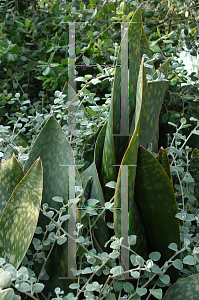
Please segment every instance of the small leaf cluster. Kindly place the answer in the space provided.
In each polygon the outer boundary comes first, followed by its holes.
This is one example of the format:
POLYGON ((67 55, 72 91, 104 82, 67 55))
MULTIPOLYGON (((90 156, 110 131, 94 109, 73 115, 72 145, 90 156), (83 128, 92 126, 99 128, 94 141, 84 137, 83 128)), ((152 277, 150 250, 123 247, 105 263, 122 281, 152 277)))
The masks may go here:
POLYGON ((21 296, 17 294, 15 294, 15 290, 12 288, 15 288, 18 292, 22 292, 28 295, 32 296, 35 294, 41 293, 44 288, 44 284, 40 283, 37 282, 37 279, 34 272, 27 268, 23 266, 21 267, 17 270, 11 264, 7 263, 6 262, 4 258, 0 258, 0 294, 2 299, 7 299, 20 300, 21 296))

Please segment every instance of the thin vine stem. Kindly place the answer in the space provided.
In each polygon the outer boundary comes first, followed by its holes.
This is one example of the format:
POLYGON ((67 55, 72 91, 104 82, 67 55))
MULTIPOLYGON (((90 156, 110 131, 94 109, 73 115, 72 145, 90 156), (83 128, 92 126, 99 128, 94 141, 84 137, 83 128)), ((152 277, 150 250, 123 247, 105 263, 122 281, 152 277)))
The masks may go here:
POLYGON ((84 289, 88 284, 90 281, 99 270, 105 265, 106 265, 106 264, 110 258, 109 256, 102 264, 91 276, 84 285, 78 293, 76 297, 78 297, 84 289))
MULTIPOLYGON (((199 121, 198 124, 196 126, 191 132, 188 136, 185 141, 181 147, 179 151, 181 151, 184 147, 191 136, 193 134, 193 130, 196 130, 199 126, 199 121)), ((174 161, 174 159, 176 159, 178 155, 176 154, 173 160, 170 165, 171 167, 173 165, 174 161)))

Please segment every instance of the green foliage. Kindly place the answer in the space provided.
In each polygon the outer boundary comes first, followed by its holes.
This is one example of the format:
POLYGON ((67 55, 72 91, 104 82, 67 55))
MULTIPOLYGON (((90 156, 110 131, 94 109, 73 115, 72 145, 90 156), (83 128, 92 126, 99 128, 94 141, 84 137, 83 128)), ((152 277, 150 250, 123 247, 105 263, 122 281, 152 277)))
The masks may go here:
MULTIPOLYGON (((0 227, 1 242, 0 255, 5 258, 8 262, 13 264, 17 269, 21 263, 21 262, 27 251, 33 236, 35 230, 39 215, 39 210, 41 202, 42 192, 42 185, 43 177, 41 168, 41 160, 37 159, 27 173, 22 179, 16 186, 13 192, 6 205, 1 216, 0 227)), ((7 195, 7 194, 2 193, 3 201, 7 195)), ((7 176, 6 172, 5 170, 4 175, 7 176)), ((6 166, 7 168, 10 166, 6 166)))
MULTIPOLYGON (((73 152, 69 144, 63 131, 53 116, 50 117, 37 138, 30 152, 29 157, 24 167, 25 173, 29 168, 29 167, 35 159, 35 157, 40 157, 42 161, 44 171, 43 178, 42 206, 53 207, 55 212, 59 210, 61 203, 66 205, 68 201, 68 191, 69 187, 68 176, 68 166, 74 165, 74 159, 73 152)), ((64 281, 62 286, 60 285, 59 276, 64 277, 68 268, 68 246, 68 241, 65 246, 59 247, 68 240, 66 238, 58 235, 57 242, 53 247, 51 258, 49 260, 47 266, 47 271, 49 275, 49 281, 48 279, 49 286, 47 287, 49 291, 53 292, 58 285, 63 289, 64 285, 64 281), (55 261, 55 257, 59 257, 59 261, 55 261)), ((48 223, 48 219, 44 216, 41 216, 38 225, 44 230, 48 223)), ((59 221, 65 231, 68 232, 68 223, 66 222, 62 225, 63 220, 64 222, 63 216, 59 215, 59 221)), ((79 174, 75 167, 76 177, 76 185, 81 186, 79 174)), ((75 182, 75 179, 72 173, 70 177, 71 182, 75 182)), ((78 222, 78 210, 76 210, 76 219, 78 222)), ((73 213, 73 211, 69 209, 69 214, 73 213)), ((51 231, 49 227, 46 229, 51 231)))
POLYGON ((190 276, 181 280, 180 280, 169 288, 164 297, 163 300, 176 299, 179 297, 183 300, 188 298, 194 300, 194 299, 198 299, 198 293, 199 295, 198 288, 198 274, 192 276, 190 276))
POLYGON ((0 173, 1 183, 0 192, 1 198, 0 207, 1 207, 0 211, 0 215, 2 215, 2 213, 7 203, 7 202, 16 186, 21 180, 24 176, 25 175, 21 167, 14 156, 11 157, 11 158, 5 161, 1 164, 0 165, 0 173))
MULTIPOLYGON (((192 150, 189 145, 198 148, 197 140, 199 123, 196 102, 198 96, 196 76, 190 76, 194 81, 191 86, 184 70, 176 60, 176 50, 182 36, 180 29, 185 32, 187 48, 191 45, 193 55, 197 52, 194 42, 199 30, 194 24, 194 3, 175 1, 171 3, 166 1, 125 1, 106 3, 96 0, 60 5, 55 1, 20 1, 3 0, 1 4, 1 23, 0 56, 2 68, 1 73, 0 113, 1 117, 0 134, 0 176, 2 184, 0 188, 1 237, 0 252, 0 298, 5 299, 21 299, 20 292, 32 299, 78 299, 82 297, 93 299, 138 299, 142 297, 162 299, 164 291, 180 276, 187 284, 191 275, 199 272, 198 227, 198 149, 192 150), (76 64, 81 64, 81 68, 77 67, 76 81, 78 92, 73 101, 76 111, 76 131, 69 134, 68 77, 68 21, 76 21, 76 64), (120 51, 124 44, 129 33, 129 136, 113 136, 120 133, 120 86, 125 84, 126 78, 121 78, 120 67, 121 60, 120 51), (128 182, 129 220, 125 215, 125 221, 128 226, 129 242, 128 246, 121 235, 122 179, 122 169, 126 165, 132 165, 124 180, 128 182), (158 150, 158 129, 169 121, 169 132, 174 138, 168 141, 167 148, 158 150), (129 252, 130 270, 120 265, 120 252, 125 249, 129 252), (121 43, 119 23, 109 25, 113 20, 128 22, 128 30, 121 43), (73 277, 69 279, 58 279, 67 275, 72 258, 76 258, 76 267, 71 269, 73 277), (68 180, 68 165, 77 173, 68 180), (68 255, 69 239, 73 244, 73 256, 68 255), (71 192, 69 182, 75 182, 76 188, 71 192), (75 232, 68 232, 70 228, 75 228, 75 232), (186 23, 181 15, 188 18, 186 23), (187 83, 183 88, 179 83, 187 83), (75 223, 74 208, 77 214, 75 223), (90 70, 90 64, 96 65, 90 70), (192 18, 187 12, 192 11, 192 18), (193 123, 187 124, 188 119, 193 123), (130 279, 125 278, 129 273, 130 279)), ((184 296, 185 292, 178 288, 178 281, 165 294, 176 293, 184 296)), ((192 279, 193 291, 198 288, 192 279)))

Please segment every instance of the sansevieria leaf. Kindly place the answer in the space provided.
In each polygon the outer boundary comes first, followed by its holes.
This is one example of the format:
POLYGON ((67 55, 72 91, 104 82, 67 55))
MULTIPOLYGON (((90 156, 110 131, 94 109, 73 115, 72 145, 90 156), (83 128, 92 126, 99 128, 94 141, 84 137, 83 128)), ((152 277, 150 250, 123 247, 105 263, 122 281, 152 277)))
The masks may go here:
MULTIPOLYGON (((101 131, 104 126, 103 127, 98 129, 96 133, 89 138, 87 140, 84 150, 83 158, 85 163, 84 170, 93 163, 94 157, 95 146, 96 140, 99 136, 101 131)), ((101 153, 102 155, 102 152, 101 153)))
POLYGON ((24 176, 24 173, 20 165, 16 159, 14 155, 12 157, 6 160, 0 164, 0 183, 1 181, 0 188, 0 218, 1 216, 3 211, 14 189, 24 176))
MULTIPOLYGON (((180 250, 180 236, 179 221, 175 216, 178 212, 177 205, 172 185, 169 178, 161 165, 149 151, 148 151, 141 146, 139 148, 138 155, 135 190, 136 196, 136 202, 144 223, 144 225, 147 237, 148 248, 152 251, 158 251, 161 253, 160 266, 173 255, 173 251, 168 248, 169 244, 173 242, 177 244, 180 250)), ((178 276, 178 271, 172 268, 172 281, 176 280, 178 276)))
POLYGON ((107 183, 111 181, 116 181, 116 167, 113 165, 116 163, 114 142, 112 131, 112 109, 110 109, 108 121, 106 128, 106 132, 105 136, 104 143, 102 158, 101 165, 100 180, 106 201, 108 201, 112 198, 113 194, 113 192, 109 190, 105 187, 106 183, 107 183))
MULTIPOLYGON (((144 54, 148 56, 149 60, 153 59, 152 58, 151 50, 150 49, 145 32, 142 24, 142 33, 140 41, 140 59, 142 58, 144 54)), ((153 61, 149 62, 146 63, 146 64, 146 73, 152 76, 155 72, 155 69, 153 61), (152 67, 148 67, 147 65, 149 65, 152 67)), ((146 57, 145 61, 148 60, 146 57)))
MULTIPOLYGON (((96 199, 100 201, 97 204, 97 206, 101 206, 101 209, 98 209, 98 214, 102 211, 105 205, 105 203, 101 186, 99 180, 96 168, 94 161, 82 174, 81 176, 82 184, 83 188, 84 188, 90 176, 92 176, 92 184, 90 192, 90 198, 96 199)), ((98 252, 102 252, 102 250, 100 251, 99 247, 105 251, 105 249, 104 245, 108 240, 108 231, 107 226, 105 222, 105 214, 104 214, 98 219, 97 223, 97 227, 101 230, 95 230, 94 233, 96 240, 94 238, 95 244, 95 248, 98 252), (97 243, 96 245, 96 241, 97 239, 97 243)))
POLYGON ((157 159, 165 171, 171 182, 172 184, 172 179, 170 167, 170 164, 168 156, 166 150, 162 149, 160 149, 158 153, 158 155, 157 159))
POLYGON ((97 138, 95 145, 94 156, 94 160, 98 173, 99 175, 101 171, 101 163, 103 151, 105 135, 106 133, 107 122, 106 122, 100 131, 97 138))
POLYGON ((199 298, 199 274, 197 274, 182 279, 177 282, 170 287, 163 298, 163 300, 172 300, 176 299, 185 300, 198 300, 199 298))
POLYGON ((37 159, 36 161, 16 187, 13 192, 3 212, 0 222, 0 256, 6 259, 7 262, 13 264, 14 268, 18 268, 22 261, 27 251, 34 234, 38 220, 41 201, 42 196, 43 180, 41 160, 37 159))
MULTIPOLYGON (((128 80, 128 76, 121 76, 121 69, 120 64, 125 61, 120 59, 120 55, 123 56, 123 52, 120 52, 117 59, 117 63, 113 87, 113 92, 108 121, 106 129, 102 160, 102 165, 100 175, 100 179, 104 193, 105 199, 107 202, 113 197, 113 191, 105 187, 106 183, 112 181, 116 181, 118 169, 114 164, 120 164, 128 144, 128 140, 129 136, 121 135, 120 134, 121 116, 120 105, 127 107, 126 112, 129 118, 129 127, 130 125, 135 111, 137 83, 140 64, 140 49, 139 44, 142 31, 142 11, 140 6, 135 12, 125 33, 122 40, 121 51, 127 49, 129 48, 129 80, 128 80), (128 99, 120 99, 121 92, 121 88, 128 87, 128 81, 129 81, 129 113, 128 112, 128 106, 125 101, 128 101, 128 99)), ((129 128, 127 128, 127 135, 129 132, 129 128)), ((124 62, 128 64, 128 61, 124 62)), ((123 69, 126 66, 122 66, 123 69)), ((123 119, 123 125, 125 124, 123 119)), ((128 97, 128 92, 126 96, 128 97)))
POLYGON ((191 155, 190 166, 190 172, 195 181, 194 192, 196 197, 199 203, 199 151, 198 149, 194 149, 191 155))
MULTIPOLYGON (((149 108, 148 115, 144 131, 141 137, 140 141, 140 145, 141 145, 146 148, 150 146, 148 145, 151 143, 156 145, 154 148, 152 144, 152 151, 157 152, 157 142, 154 142, 153 139, 157 140, 159 136, 155 135, 155 130, 158 123, 159 116, 166 88, 167 82, 166 80, 159 80, 157 81, 149 81, 148 84, 148 90, 149 108)), ((169 58, 166 63, 164 65, 164 75, 168 72, 169 64, 169 58)))
MULTIPOLYGON (((52 115, 48 120, 38 136, 30 152, 29 157, 25 165, 25 173, 30 164, 34 161, 35 157, 40 156, 43 167, 43 184, 42 205, 46 202, 49 206, 59 210, 61 206, 61 204, 52 200, 55 195, 63 198, 66 205, 68 202, 71 189, 73 194, 71 198, 75 198, 75 186, 81 186, 81 183, 79 173, 76 167, 72 149, 62 129, 54 117, 52 115), (74 167, 76 175, 76 181, 73 173, 70 173, 70 168, 68 176, 68 168, 74 167), (68 178, 72 184, 72 187, 68 182, 68 178)), ((52 252, 46 266, 47 272, 49 276, 48 284, 44 286, 52 292, 58 286, 67 292, 68 285, 72 282, 69 280, 60 280, 59 277, 67 277, 70 269, 76 267, 76 265, 70 265, 70 263, 75 263, 75 258, 76 244, 71 238, 70 243, 73 248, 70 259, 69 257, 68 248, 69 242, 67 237, 67 241, 62 245, 55 244, 52 252)), ((79 216, 78 210, 75 204, 70 204, 69 212, 70 216, 69 221, 65 221, 62 226, 65 231, 68 232, 69 225, 72 230, 68 233, 75 238, 77 237, 73 233, 75 230, 75 214, 77 221, 79 216)), ((39 220, 39 224, 45 231, 45 225, 49 225, 49 220, 45 215, 40 215, 39 220)))
POLYGON ((129 117, 131 123, 136 106, 136 99, 137 83, 140 66, 142 57, 140 57, 140 47, 139 47, 142 31, 142 9, 140 6, 135 12, 132 18, 132 23, 130 27, 129 25, 129 102, 131 108, 130 110, 129 117))
POLYGON ((120 136, 114 135, 114 140, 116 160, 116 164, 120 164, 129 143, 129 131, 135 111, 136 101, 137 82, 141 60, 140 55, 140 42, 142 31, 142 11, 140 6, 134 13, 127 30, 121 42, 121 53, 119 53, 116 69, 114 83, 112 100, 110 112, 112 115, 113 124, 112 125, 113 131, 112 129, 113 134, 120 134, 120 136), (126 137, 121 131, 121 126, 123 126, 126 125, 125 129, 127 134, 126 137), (121 67, 130 74, 125 74, 121 73, 121 67), (125 59, 125 53, 128 53, 129 48, 129 55, 128 59, 125 59), (126 116, 122 115, 121 109, 126 111, 126 116), (129 129, 127 126, 127 117, 129 120, 129 129), (129 98, 128 95, 128 88, 129 90, 129 98))
POLYGON ((134 190, 136 171, 137 157, 139 138, 143 131, 147 117, 148 105, 147 83, 146 79, 146 75, 144 65, 144 61, 142 58, 142 63, 140 69, 138 80, 136 98, 136 104, 135 121, 136 127, 132 138, 123 158, 121 166, 119 171, 116 188, 115 194, 114 205, 114 221, 115 233, 116 237, 120 238, 123 234, 129 227, 128 235, 137 235, 137 242, 135 246, 133 246, 133 250, 137 252, 141 256, 147 257, 147 253, 146 236, 141 217, 137 208, 137 206, 134 200, 134 190), (127 196, 127 203, 124 203, 124 199, 121 200, 122 196, 121 193, 122 185, 125 184, 125 180, 127 183, 127 188, 125 192, 127 196), (127 166, 125 177, 125 179, 122 184, 121 180, 124 165, 127 166), (126 215, 128 212, 128 203, 129 205, 129 221, 126 215), (123 211, 122 207, 126 207, 127 211, 123 211))

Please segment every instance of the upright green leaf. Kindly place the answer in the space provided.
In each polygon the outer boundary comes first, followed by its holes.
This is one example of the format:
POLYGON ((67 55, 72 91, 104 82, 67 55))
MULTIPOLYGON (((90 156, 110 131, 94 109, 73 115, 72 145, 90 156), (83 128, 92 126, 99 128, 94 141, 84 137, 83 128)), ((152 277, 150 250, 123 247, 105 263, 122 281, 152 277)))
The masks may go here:
POLYGON ((162 149, 160 149, 158 153, 157 161, 158 159, 158 161, 161 165, 165 171, 171 182, 172 184, 172 179, 170 167, 170 164, 168 156, 166 150, 162 149))
MULTIPOLYGON (((104 127, 106 127, 106 123, 102 128, 99 128, 95 135, 93 135, 88 139, 84 149, 85 149, 84 152, 83 156, 85 161, 90 164, 86 166, 86 168, 84 166, 85 169, 89 166, 93 163, 95 150, 95 145, 97 140, 99 136, 101 136, 100 132, 101 132, 104 127)), ((101 153, 101 157, 102 156, 102 152, 103 148, 102 147, 101 152, 99 154, 101 153)), ((104 136, 103 138, 103 143, 104 141, 104 136)), ((100 159, 100 163, 101 165, 101 161, 100 159)))
POLYGON ((94 157, 94 146, 96 138, 97 137, 93 135, 92 137, 91 135, 91 137, 87 139, 87 142, 85 146, 83 156, 85 165, 84 168, 85 169, 92 164, 94 157))
POLYGON ((199 274, 195 274, 195 275, 190 276, 182 279, 177 282, 170 287, 169 288, 163 298, 163 300, 172 300, 176 299, 185 300, 198 300, 199 298, 199 274))
POLYGON ((194 192, 195 192, 195 196, 197 199, 199 203, 199 151, 198 149, 194 149, 191 155, 190 166, 190 172, 195 181, 194 192))
POLYGON ((12 157, 6 160, 0 164, 0 183, 1 181, 0 188, 0 218, 1 216, 3 211, 14 189, 22 178, 24 177, 24 173, 21 167, 16 159, 14 155, 12 157))
MULTIPOLYGON (((66 205, 68 202, 68 191, 69 187, 68 180, 68 166, 75 164, 72 148, 71 148, 62 129, 53 116, 50 117, 38 136, 30 152, 29 157, 25 165, 25 172, 37 156, 40 156, 43 166, 43 187, 42 204, 47 202, 49 206, 59 210, 61 204, 52 200, 55 195, 63 198, 66 205)), ((55 287, 59 286, 61 288, 66 292, 69 281, 66 286, 66 280, 59 280, 59 277, 64 277, 68 276, 68 238, 67 242, 62 245, 55 245, 47 264, 47 271, 50 277, 46 286, 50 291, 54 292, 55 287)), ((46 216, 40 215, 39 220, 39 224, 44 230, 49 221, 49 220, 46 216)), ((76 179, 76 183, 74 178, 71 177, 71 181, 76 185, 81 186, 80 175, 75 165, 76 179)), ((68 232, 68 223, 66 220, 62 226, 64 230, 68 232)), ((76 217, 78 220, 79 215, 77 207, 76 210, 76 217)), ((75 218, 75 215, 71 215, 70 218, 75 218)), ((70 232, 70 233, 75 239, 75 235, 70 232)))
MULTIPOLYGON (((140 60, 144 54, 148 56, 149 59, 152 59, 152 56, 147 39, 143 26, 142 27, 142 34, 140 40, 140 60)), ((155 69, 153 61, 151 62, 146 63, 151 66, 151 68, 147 67, 146 69, 146 73, 152 76, 155 72, 155 69)))
MULTIPOLYGON (((116 181, 117 174, 115 164, 120 164, 125 150, 128 145, 128 136, 116 136, 115 135, 113 139, 113 134, 120 134, 120 121, 121 117, 120 106, 120 86, 122 87, 124 85, 124 81, 128 80, 128 78, 121 78, 120 63, 121 62, 119 53, 117 61, 117 64, 114 81, 113 89, 113 93, 112 100, 110 108, 109 116, 104 143, 101 172, 100 175, 100 179, 104 193, 106 201, 110 200, 113 195, 113 191, 105 189, 105 184, 110 181, 116 181)), ((129 125, 131 123, 135 109, 137 82, 140 64, 139 60, 140 50, 139 45, 142 29, 142 17, 141 6, 135 12, 132 18, 128 29, 122 41, 126 47, 127 46, 125 42, 126 40, 126 34, 129 38, 128 41, 129 43, 129 100, 129 125)))
POLYGON ((129 116, 129 120, 132 120, 136 105, 136 99, 137 83, 140 66, 141 60, 140 53, 140 49, 139 45, 142 32, 142 9, 140 6, 135 12, 132 18, 132 23, 130 27, 129 28, 129 103, 130 109, 129 116))
MULTIPOLYGON (((129 128, 127 128, 127 133, 129 133, 130 126, 132 122, 133 117, 135 110, 137 84, 137 82, 140 65, 140 40, 142 32, 142 16, 141 7, 139 7, 134 13, 129 25, 128 29, 125 34, 123 38, 121 43, 125 52, 125 47, 129 48, 129 76, 121 76, 121 68, 120 66, 121 62, 120 57, 121 53, 118 58, 114 82, 113 97, 112 102, 113 130, 113 134, 120 134, 121 114, 120 107, 125 99, 121 99, 121 88, 126 87, 126 82, 128 82, 129 90, 129 108, 126 109, 128 114, 129 120, 129 128)), ((128 146, 129 142, 129 136, 124 136, 114 136, 114 140, 116 160, 116 164, 120 164, 123 157, 124 153, 128 146)))
MULTIPOLYGON (((136 179, 135 189, 136 197, 136 202, 142 218, 147 236, 148 248, 152 251, 157 251, 161 253, 160 265, 162 266, 164 262, 170 258, 173 254, 172 250, 168 249, 169 244, 173 242, 177 244, 180 250, 180 237, 179 220, 175 216, 178 210, 173 188, 169 178, 161 165, 149 151, 148 151, 141 146, 139 148, 138 155, 136 179)), ((172 269, 172 280, 176 280, 178 276, 178 272, 174 269, 172 269)))
MULTIPOLYGON (((40 157, 42 162, 43 168, 43 174, 44 178, 43 183, 43 187, 42 204, 47 202, 49 206, 55 208, 59 210, 60 204, 51 199, 55 196, 59 196, 63 198, 65 205, 68 201, 68 167, 75 164, 72 148, 69 144, 63 131, 53 116, 50 117, 38 136, 30 152, 29 157, 24 167, 25 173, 36 157, 40 157)), ((81 186, 80 175, 75 165, 76 175, 76 185, 81 186)), ((43 225, 48 224, 48 220, 45 216, 45 221, 43 220, 43 225)))
MULTIPOLYGON (((159 81, 152 81, 148 82, 149 111, 145 128, 140 140, 140 145, 141 145, 146 148, 148 148, 150 143, 152 143, 152 151, 157 153, 157 148, 153 144, 157 144, 158 143, 153 141, 158 139, 158 135, 155 135, 157 123, 158 121, 161 108, 166 88, 167 82, 166 80, 161 80, 159 81)), ((163 73, 165 74, 163 75, 167 74, 169 66, 169 58, 166 63, 161 67, 163 68, 158 70, 163 73)))
MULTIPOLYGON (((101 212, 105 205, 105 203, 101 186, 99 180, 98 175, 94 161, 82 174, 81 176, 82 184, 83 188, 84 188, 86 184, 89 177, 92 176, 92 184, 90 192, 90 198, 93 198, 99 200, 98 206, 101 206, 102 208, 98 210, 98 214, 101 212)), ((100 252, 99 246, 104 251, 107 249, 103 246, 108 240, 108 233, 107 226, 105 222, 105 214, 103 214, 98 220, 96 224, 99 230, 94 231, 95 238, 96 238, 99 245, 100 246, 96 245, 98 253, 99 252, 100 252)))
POLYGON ((106 127, 106 132, 104 142, 104 146, 103 151, 101 168, 100 181, 102 185, 103 193, 104 191, 105 200, 108 201, 112 198, 113 194, 113 192, 107 189, 105 186, 109 181, 116 181, 116 169, 114 165, 116 163, 115 156, 115 151, 113 138, 112 131, 112 114, 110 110, 109 115, 108 123, 106 127))
POLYGON ((43 179, 42 170, 41 160, 37 159, 36 161, 27 173, 23 178, 18 184, 14 190, 3 212, 0 222, 0 256, 6 259, 7 262, 13 264, 15 268, 18 268, 25 255, 27 251, 34 234, 38 220, 41 202, 42 194, 42 183, 43 179))
POLYGON ((106 133, 107 122, 106 122, 100 131, 97 138, 95 146, 94 155, 94 161, 96 165, 96 168, 98 172, 99 175, 101 171, 101 164, 103 151, 105 135, 106 133))
POLYGON ((115 194, 114 205, 114 221, 115 233, 116 237, 120 238, 121 236, 121 177, 121 169, 123 165, 130 165, 128 172, 128 181, 129 190, 126 192, 129 193, 129 228, 128 235, 133 235, 131 234, 137 235, 137 242, 133 249, 140 255, 146 257, 147 253, 146 236, 141 217, 137 208, 137 206, 134 200, 134 187, 135 183, 136 169, 135 165, 137 164, 137 157, 139 138, 143 131, 147 117, 148 105, 147 83, 146 79, 146 75, 144 65, 144 60, 142 60, 138 80, 137 90, 136 97, 136 103, 135 122, 136 126, 134 134, 126 151, 122 161, 122 165, 120 168, 118 176, 115 194))

